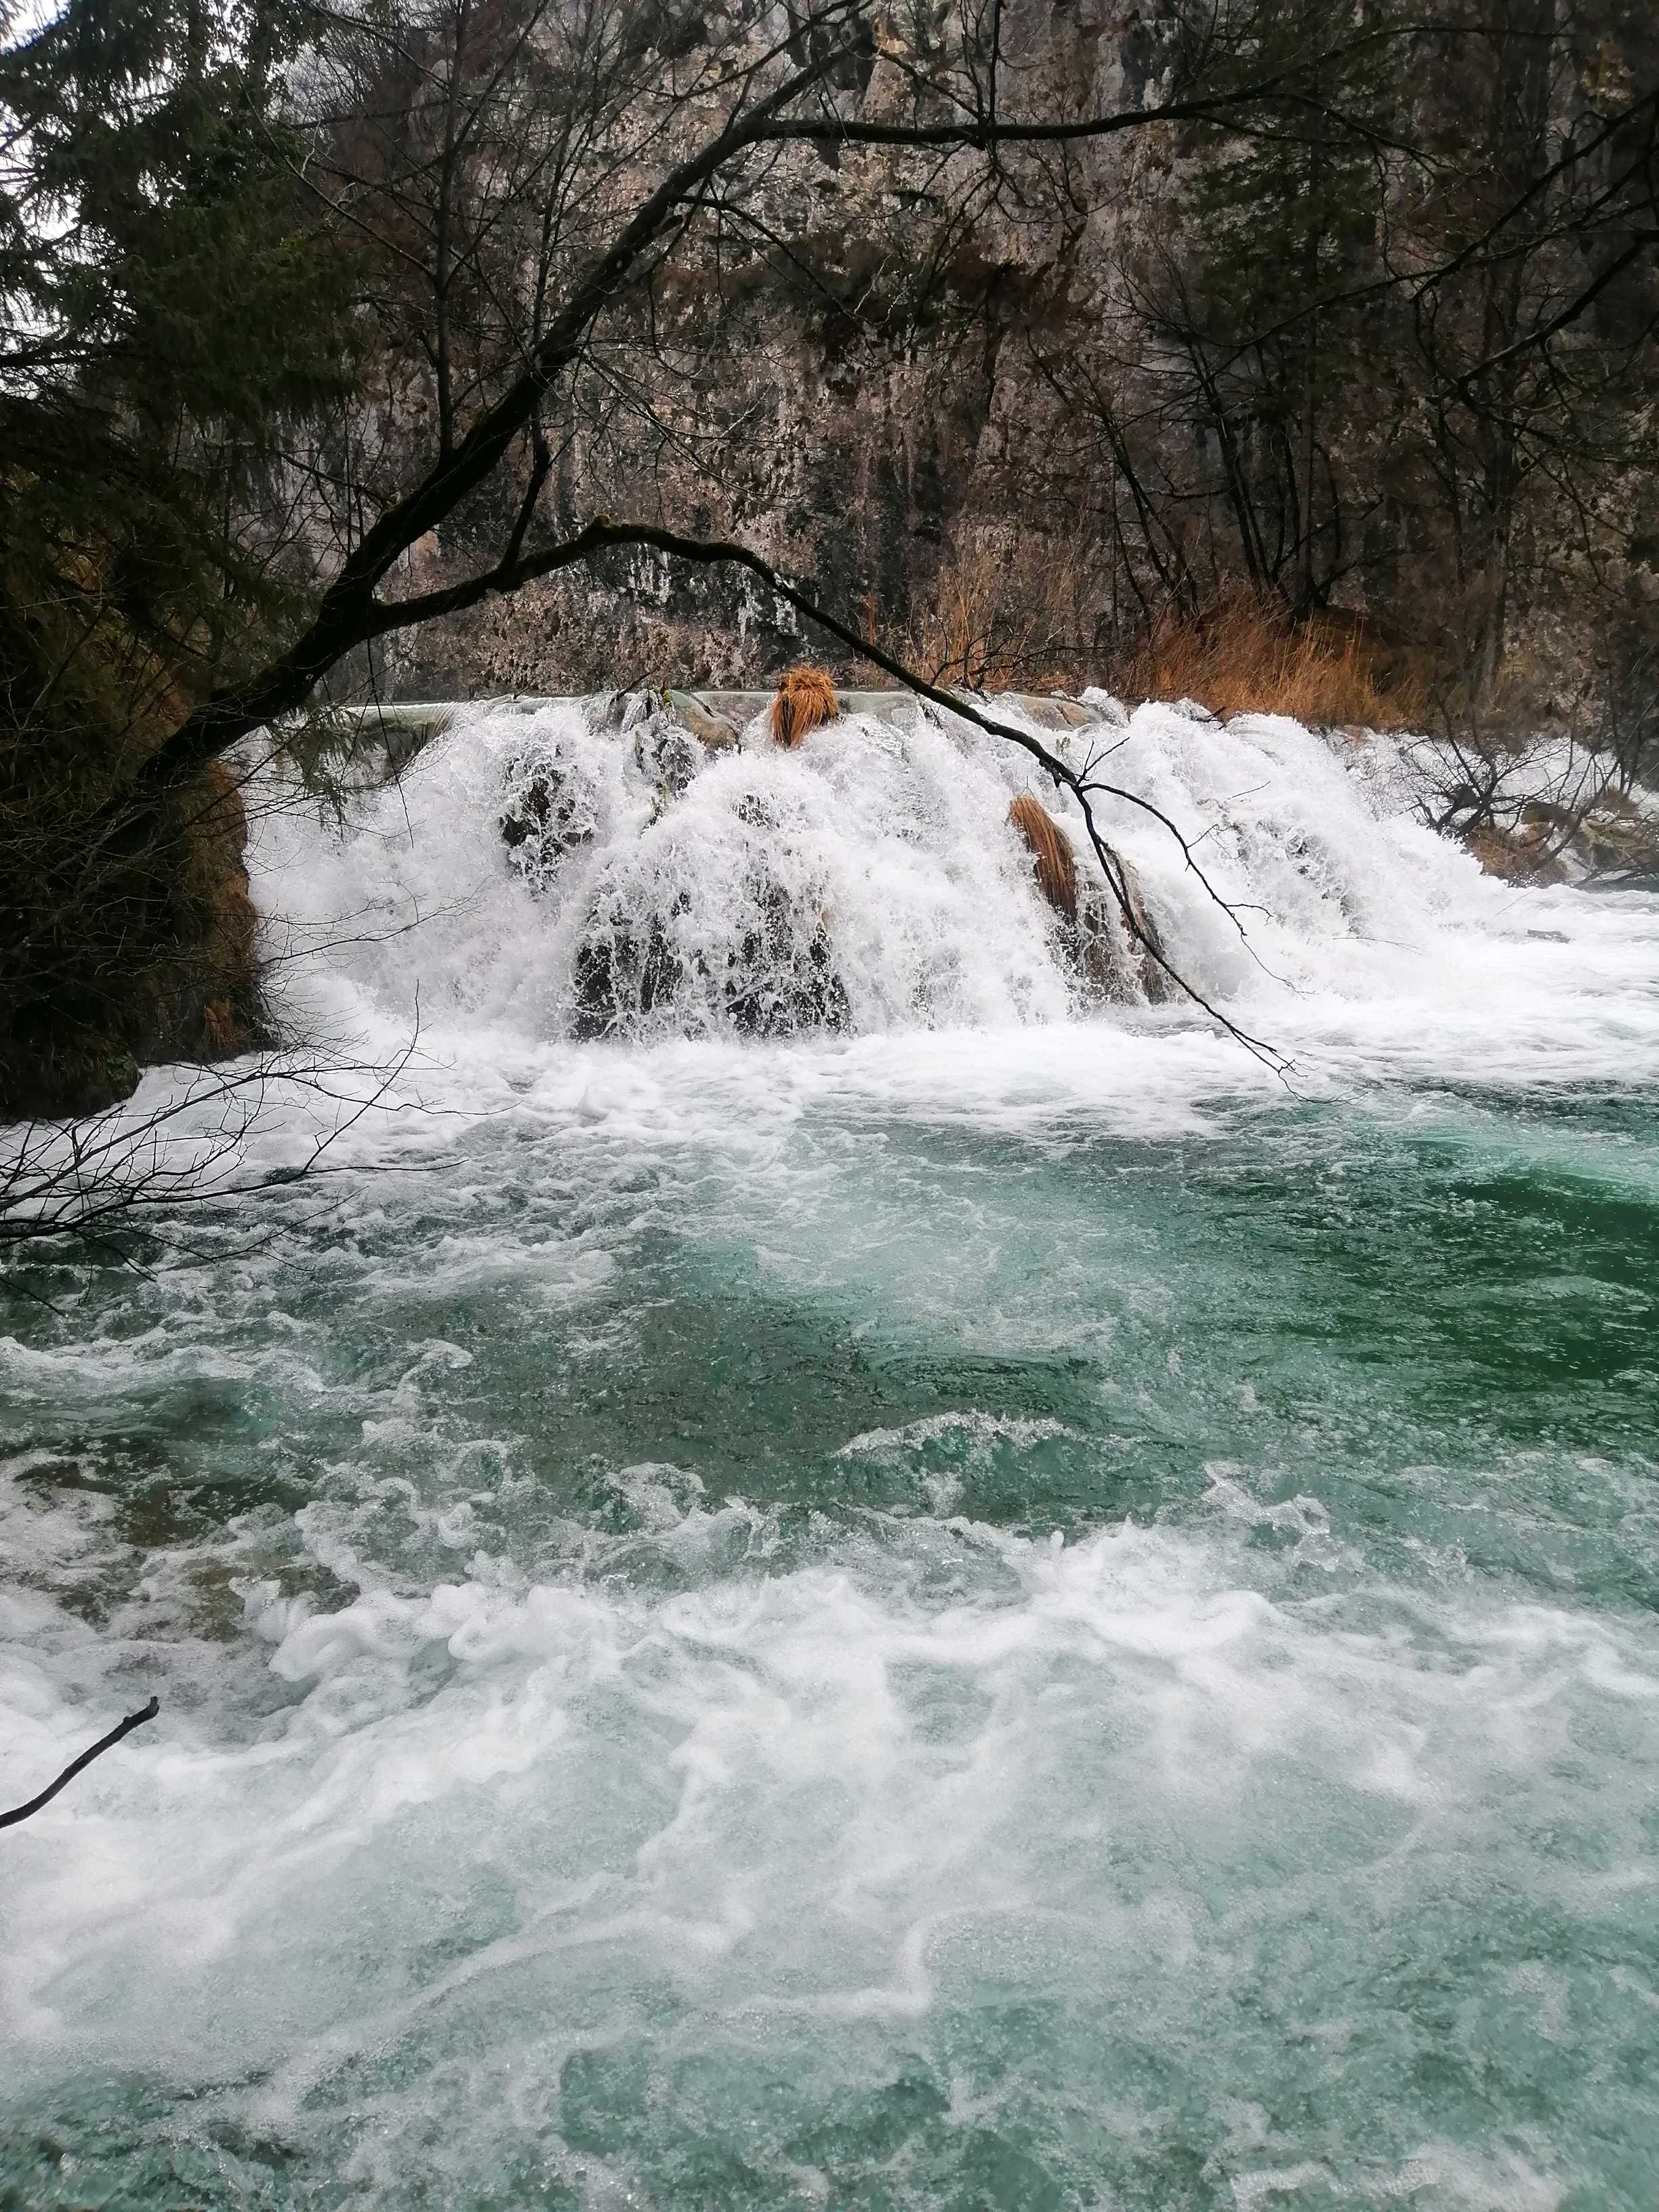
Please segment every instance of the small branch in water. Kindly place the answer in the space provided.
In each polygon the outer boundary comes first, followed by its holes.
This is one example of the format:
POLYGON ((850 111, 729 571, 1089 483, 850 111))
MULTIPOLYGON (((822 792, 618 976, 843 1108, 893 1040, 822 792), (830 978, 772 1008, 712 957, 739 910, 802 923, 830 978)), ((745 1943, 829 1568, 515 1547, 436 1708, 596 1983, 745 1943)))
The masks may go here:
POLYGON ((118 1725, 74 1760, 35 1798, 0 1815, 0 1829, 15 1824, 40 1810, 68 1784, 82 1770, 138 1727, 154 1718, 159 1711, 159 1698, 153 1694, 145 1707, 123 1719, 118 1725))

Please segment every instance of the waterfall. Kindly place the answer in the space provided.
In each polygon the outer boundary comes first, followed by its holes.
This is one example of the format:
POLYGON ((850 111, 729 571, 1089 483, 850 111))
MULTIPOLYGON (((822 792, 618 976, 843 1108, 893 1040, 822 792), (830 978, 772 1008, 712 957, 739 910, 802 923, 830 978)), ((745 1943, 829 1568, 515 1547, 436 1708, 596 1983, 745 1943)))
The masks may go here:
MULTIPOLYGON (((426 1023, 535 1041, 619 1036, 639 1041, 732 1031, 763 1036, 1044 1025, 1100 1012, 1133 1024, 1160 981, 1131 942, 1088 841, 1077 803, 1017 746, 920 702, 866 694, 793 750, 777 746, 752 696, 744 727, 641 694, 462 708, 392 786, 359 794, 346 815, 305 805, 280 777, 267 783, 253 865, 278 971, 310 1002, 407 1017, 418 1001, 426 1023), (1071 927, 1043 897, 1009 807, 1024 793, 1049 810, 1073 846, 1083 923, 1071 927)), ((990 711, 1130 797, 1102 793, 1096 818, 1139 889, 1171 966, 1206 998, 1279 1006, 1289 994, 1382 992, 1460 931, 1489 932, 1513 896, 1419 822, 1396 745, 1315 733, 1276 715, 1237 716, 1224 727, 1190 702, 1124 708, 1092 691, 1066 727, 1049 702, 1003 696, 990 711)))

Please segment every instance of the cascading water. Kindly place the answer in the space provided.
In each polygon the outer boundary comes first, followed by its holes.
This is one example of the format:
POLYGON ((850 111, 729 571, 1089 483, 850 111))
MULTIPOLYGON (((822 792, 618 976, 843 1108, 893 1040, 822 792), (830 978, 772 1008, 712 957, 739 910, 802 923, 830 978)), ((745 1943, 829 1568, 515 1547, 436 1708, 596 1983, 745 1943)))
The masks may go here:
MULTIPOLYGON (((547 1039, 574 1031, 659 1036, 831 1028, 854 1034, 1058 1022, 1090 1002, 1032 878, 1030 853, 1007 823, 1011 799, 1035 792, 1066 825, 1103 921, 1112 908, 1075 805, 1021 751, 925 708, 845 715, 793 751, 772 744, 758 716, 744 746, 709 755, 678 722, 641 696, 483 710, 464 717, 404 784, 362 806, 349 838, 325 842, 301 809, 267 824, 263 856, 270 910, 325 939, 348 914, 352 940, 329 963, 329 980, 363 990, 374 1011, 409 1015, 418 981, 426 1019, 547 1039)), ((1317 739, 1276 717, 1240 718, 1227 728, 1171 709, 1143 708, 1132 725, 1104 702, 1085 727, 1036 732, 1076 766, 1098 757, 1103 778, 1137 793, 1200 840, 1192 865, 1152 811, 1106 794, 1097 818, 1139 873, 1176 964, 1208 993, 1251 995, 1261 980, 1351 987, 1375 974, 1374 949, 1423 951, 1435 928, 1495 905, 1477 872, 1407 817, 1389 825, 1382 848, 1364 788, 1317 739)), ((1031 726, 1018 702, 998 703, 1013 728, 1031 726)))
MULTIPOLYGON (((0 2206, 1540 2207, 1646 2206, 1659 2149, 1654 1787, 1659 1764, 1659 900, 1503 886, 1417 823, 1392 750, 1157 707, 1046 736, 1179 823, 1221 905, 1156 820, 1122 799, 1099 810, 1176 969, 1295 1064, 1288 1084, 1180 1000, 1151 1005, 1127 936, 1093 969, 1040 893, 1008 806, 1030 790, 1071 830, 1086 906, 1097 878, 1076 819, 1016 750, 921 711, 848 715, 782 752, 756 726, 720 752, 641 702, 474 708, 343 824, 289 793, 258 818, 253 868, 288 1020, 368 1060, 416 1055, 328 1156, 332 1177, 197 1214, 137 1272, 35 1269, 5 1324, 0 1510, 15 1570, 0 1603, 0 1799, 19 1798, 153 1687, 163 1713, 5 1844, 0 2206)), ((304 1155, 319 1107, 296 1092, 248 1140, 254 1169, 304 1155)))

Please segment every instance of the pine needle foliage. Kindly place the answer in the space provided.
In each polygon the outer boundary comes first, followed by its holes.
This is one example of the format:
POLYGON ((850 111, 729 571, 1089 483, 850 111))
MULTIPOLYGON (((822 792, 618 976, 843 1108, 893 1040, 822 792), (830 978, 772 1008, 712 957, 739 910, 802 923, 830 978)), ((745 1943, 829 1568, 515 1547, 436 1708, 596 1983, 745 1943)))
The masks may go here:
POLYGON ((301 174, 284 74, 298 47, 301 18, 284 0, 222 9, 193 0, 73 0, 0 48, 0 1089, 12 1111, 70 1109, 77 1084, 52 1076, 37 1099, 19 1070, 101 1067, 93 1094, 119 1087, 134 1007, 199 1000, 174 971, 211 932, 212 890, 198 882, 204 842, 224 847, 226 793, 204 784, 131 823, 111 819, 112 799, 200 696, 253 660, 309 581, 285 471, 291 432, 343 402, 356 386, 350 264, 325 231, 301 174))

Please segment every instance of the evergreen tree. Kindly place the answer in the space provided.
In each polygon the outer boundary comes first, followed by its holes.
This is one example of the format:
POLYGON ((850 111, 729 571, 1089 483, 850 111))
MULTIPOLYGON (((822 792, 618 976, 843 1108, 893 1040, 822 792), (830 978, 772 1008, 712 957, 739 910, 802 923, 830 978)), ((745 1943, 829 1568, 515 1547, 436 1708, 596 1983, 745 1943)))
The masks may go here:
POLYGON ((209 1003, 175 971, 214 933, 191 885, 207 805, 200 791, 95 852, 80 832, 197 698, 257 654, 302 575, 292 487, 283 483, 285 433, 348 393, 353 380, 349 266, 317 222, 318 204, 299 179, 300 142, 284 113, 304 21, 289 0, 216 10, 196 0, 73 0, 62 12, 0 50, 0 1084, 20 1109, 121 1087, 126 1033, 156 1021, 156 995, 177 1001, 185 1044, 209 1003))

